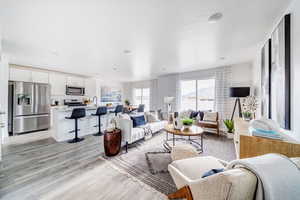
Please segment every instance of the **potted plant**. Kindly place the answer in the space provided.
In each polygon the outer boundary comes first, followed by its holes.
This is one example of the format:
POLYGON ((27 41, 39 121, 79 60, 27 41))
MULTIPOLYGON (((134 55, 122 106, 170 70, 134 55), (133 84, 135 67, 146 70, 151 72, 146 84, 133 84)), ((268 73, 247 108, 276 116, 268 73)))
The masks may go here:
POLYGON ((248 111, 246 111, 242 113, 243 117, 243 118, 245 121, 249 121, 252 120, 252 113, 248 111))
POLYGON ((127 98, 124 102, 126 106, 130 106, 130 102, 127 98))
POLYGON ((225 127, 226 125, 227 131, 227 137, 231 139, 232 137, 233 139, 234 125, 234 121, 232 120, 227 119, 223 120, 225 127))
POLYGON ((182 124, 183 124, 185 130, 188 130, 193 124, 194 120, 189 118, 186 118, 182 120, 182 124))

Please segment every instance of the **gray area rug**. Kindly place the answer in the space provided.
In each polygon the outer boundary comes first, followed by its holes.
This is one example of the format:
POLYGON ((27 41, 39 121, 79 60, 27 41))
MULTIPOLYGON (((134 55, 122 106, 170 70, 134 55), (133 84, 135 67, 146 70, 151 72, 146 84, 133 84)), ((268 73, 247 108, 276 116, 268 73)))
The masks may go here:
MULTIPOLYGON (((171 164, 171 159, 170 154, 164 153, 152 153, 155 152, 162 152, 166 150, 163 147, 163 141, 166 137, 164 132, 159 132, 161 133, 156 134, 150 139, 145 141, 141 141, 131 145, 127 154, 124 152, 117 156, 109 158, 104 156, 104 158, 144 183, 165 194, 169 194, 176 191, 176 187, 170 175, 167 171, 168 164, 171 164)), ((204 142, 203 149, 203 153, 199 154, 201 156, 212 156, 228 161, 235 160, 235 152, 233 140, 230 140, 223 136, 219 136, 209 133, 205 133, 203 140, 204 142)))

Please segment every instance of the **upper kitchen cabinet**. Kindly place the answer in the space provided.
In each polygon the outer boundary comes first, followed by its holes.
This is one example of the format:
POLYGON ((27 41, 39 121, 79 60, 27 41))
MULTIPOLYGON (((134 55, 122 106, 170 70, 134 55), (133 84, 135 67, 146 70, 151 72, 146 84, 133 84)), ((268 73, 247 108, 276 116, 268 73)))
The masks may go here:
POLYGON ((66 91, 66 87, 67 83, 66 80, 67 80, 65 75, 57 73, 50 73, 49 76, 49 82, 51 86, 51 95, 65 95, 66 91))
POLYGON ((68 76, 67 79, 67 85, 70 86, 80 87, 84 87, 85 83, 84 78, 73 76, 68 76))
POLYGON ((19 81, 30 82, 34 81, 32 79, 32 71, 23 69, 13 68, 11 66, 9 73, 9 80, 14 81, 19 81))
POLYGON ((32 78, 33 82, 40 83, 49 83, 49 73, 46 72, 32 71, 32 78))
POLYGON ((89 79, 85 79, 85 96, 92 97, 96 96, 97 95, 96 86, 96 79, 90 78, 89 79))

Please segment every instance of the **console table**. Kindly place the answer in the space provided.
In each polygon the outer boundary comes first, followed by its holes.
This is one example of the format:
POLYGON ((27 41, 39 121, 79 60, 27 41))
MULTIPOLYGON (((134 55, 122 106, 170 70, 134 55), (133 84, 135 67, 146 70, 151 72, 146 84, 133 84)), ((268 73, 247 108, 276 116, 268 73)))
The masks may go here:
POLYGON ((300 144, 290 138, 284 137, 284 140, 278 140, 260 137, 253 136, 248 132, 249 123, 240 118, 236 118, 238 119, 234 119, 235 128, 234 141, 236 151, 236 155, 237 159, 244 158, 253 157, 270 153, 279 153, 287 156, 288 157, 300 157, 300 144))

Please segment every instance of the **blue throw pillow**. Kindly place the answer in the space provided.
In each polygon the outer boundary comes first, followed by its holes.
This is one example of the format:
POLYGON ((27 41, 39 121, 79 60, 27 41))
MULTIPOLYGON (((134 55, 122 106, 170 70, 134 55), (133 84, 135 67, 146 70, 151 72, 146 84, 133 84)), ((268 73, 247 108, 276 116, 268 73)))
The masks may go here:
POLYGON ((142 116, 133 116, 135 117, 131 116, 131 118, 133 122, 133 128, 140 126, 147 124, 146 123, 144 115, 140 115, 142 116))
POLYGON ((224 172, 224 169, 222 168, 218 169, 212 169, 207 172, 205 172, 202 176, 202 178, 204 178, 218 173, 223 172, 224 172))

